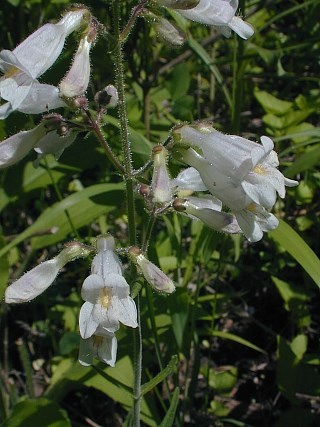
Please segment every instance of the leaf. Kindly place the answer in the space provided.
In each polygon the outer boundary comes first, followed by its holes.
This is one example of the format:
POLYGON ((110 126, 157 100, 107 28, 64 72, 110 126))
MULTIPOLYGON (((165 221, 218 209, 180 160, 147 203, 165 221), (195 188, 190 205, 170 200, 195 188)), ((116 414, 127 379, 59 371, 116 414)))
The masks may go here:
POLYGON ((150 391, 154 388, 168 376, 171 374, 176 370, 178 362, 178 358, 176 355, 172 356, 170 361, 166 367, 159 373, 149 381, 141 386, 141 396, 142 396, 150 391))
POLYGON ((312 168, 319 163, 320 157, 320 145, 317 145, 317 146, 310 149, 303 154, 290 166, 283 172, 286 177, 291 178, 295 177, 297 174, 303 171, 306 171, 312 168))
MULTIPOLYGON (((9 280, 9 262, 8 257, 2 257, 4 258, 0 258, 0 299, 2 300, 3 297, 9 280)), ((4 247, 4 241, 1 235, 0 237, 0 247, 4 247)))
POLYGON ((90 225, 92 221, 101 215, 106 213, 118 205, 123 196, 123 183, 117 184, 99 184, 91 186, 69 196, 60 202, 55 203, 52 207, 47 208, 33 224, 20 234, 10 243, 0 250, 0 257, 7 253, 10 249, 16 246, 23 241, 33 236, 38 233, 41 233, 54 227, 58 228, 57 233, 36 237, 32 240, 32 248, 36 249, 51 245, 66 238, 72 231, 70 224, 67 220, 65 211, 67 211, 75 228, 78 229, 86 225, 90 225))
POLYGON ((238 378, 238 371, 237 367, 233 366, 224 366, 226 367, 221 367, 217 369, 210 369, 209 374, 209 386, 213 388, 217 393, 222 394, 226 396, 230 393, 235 386, 237 382, 238 378))
MULTIPOLYGON (((139 132, 130 127, 129 132, 131 144, 132 151, 135 155, 135 164, 136 162, 140 165, 149 160, 150 159, 153 146, 153 144, 139 132)), ((108 115, 104 119, 106 123, 109 123, 119 129, 120 125, 118 119, 108 115)))
POLYGON ((298 360, 302 360, 303 357, 307 350, 308 339, 306 335, 302 334, 298 334, 292 341, 290 347, 292 348, 291 349, 298 359, 298 360))
POLYGON ((320 376, 316 368, 316 367, 307 364, 300 360, 294 352, 292 348, 292 344, 288 343, 283 337, 279 336, 278 339, 278 355, 276 375, 278 386, 283 395, 289 399, 292 403, 296 404, 300 401, 297 397, 297 393, 313 396, 318 396, 320 391, 320 376))
POLYGON ((273 276, 272 280, 281 296, 284 301, 284 306, 287 311, 289 311, 293 319, 301 328, 309 326, 311 320, 307 302, 310 300, 307 291, 302 287, 300 287, 293 283, 289 283, 279 279, 273 276))
POLYGON ((1 427, 32 427, 36 426, 49 427, 71 427, 71 423, 67 415, 66 411, 61 408, 56 402, 43 398, 40 398, 36 400, 25 400, 16 404, 10 417, 1 427))
POLYGON ((320 288, 320 260, 314 252, 300 236, 292 228, 292 227, 282 220, 280 220, 278 228, 269 232, 269 236, 286 250, 301 266, 310 276, 314 281, 320 288))
MULTIPOLYGON (((113 400, 121 404, 125 410, 130 411, 133 402, 132 395, 128 390, 132 390, 133 378, 133 369, 132 364, 128 356, 126 356, 116 361, 116 368, 109 367, 102 363, 96 365, 97 369, 90 367, 83 367, 73 359, 61 359, 56 367, 49 387, 46 391, 46 397, 54 399, 58 401, 62 400, 67 393, 74 388, 78 388, 80 384, 97 389, 108 396, 113 400)), ((158 425, 157 420, 149 406, 149 402, 144 397, 141 402, 141 420, 150 427, 155 427, 158 425)))
POLYGON ((231 333, 215 330, 213 330, 212 333, 213 336, 219 337, 224 339, 228 339, 255 350, 264 354, 267 354, 264 350, 253 344, 245 339, 231 333))
POLYGON ((165 417, 161 423, 159 427, 171 427, 173 424, 175 417, 175 415, 179 401, 179 394, 180 392, 179 387, 176 387, 172 396, 172 398, 169 410, 167 412, 165 417))
POLYGON ((301 408, 299 407, 292 407, 284 412, 273 426, 274 427, 295 427, 299 426, 308 427, 313 427, 316 425, 317 415, 312 413, 311 413, 310 409, 301 408))
POLYGON ((70 331, 66 331, 62 336, 59 342, 59 350, 61 355, 67 355, 73 351, 79 348, 79 334, 75 332, 70 331))
POLYGON ((221 87, 222 90, 225 96, 227 102, 230 107, 231 107, 232 103, 230 94, 228 89, 224 82, 225 80, 222 76, 218 68, 213 64, 213 60, 208 54, 206 50, 189 34, 188 37, 188 43, 190 47, 201 59, 209 68, 212 73, 221 87))
POLYGON ((293 106, 293 102, 284 101, 277 98, 269 93, 265 91, 261 91, 257 90, 254 93, 255 97, 266 112, 277 115, 277 116, 281 116, 287 113, 291 110, 293 106))
POLYGON ((188 324, 190 313, 190 300, 188 295, 183 288, 177 288, 175 292, 168 299, 168 304, 170 312, 172 324, 172 328, 175 339, 179 350, 183 352, 186 348, 185 343, 188 331, 188 324))
POLYGON ((174 69, 171 76, 171 79, 167 81, 167 85, 172 98, 175 101, 179 99, 183 96, 186 95, 190 85, 190 74, 188 69, 185 64, 178 64, 174 69))

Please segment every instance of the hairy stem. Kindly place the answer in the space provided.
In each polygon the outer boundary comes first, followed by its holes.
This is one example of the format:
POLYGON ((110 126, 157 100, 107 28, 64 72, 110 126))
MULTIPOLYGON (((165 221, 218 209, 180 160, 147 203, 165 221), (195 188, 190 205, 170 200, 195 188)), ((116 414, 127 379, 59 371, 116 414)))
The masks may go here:
MULTIPOLYGON (((119 98, 118 105, 118 110, 120 125, 120 130, 122 145, 122 149, 124 161, 124 178, 126 187, 127 209, 129 237, 129 245, 136 245, 136 232, 135 213, 134 192, 133 167, 131 157, 131 148, 130 144, 125 93, 124 70, 122 47, 123 44, 120 35, 120 29, 119 25, 120 15, 120 2, 116 0, 113 3, 114 36, 117 42, 115 50, 115 62, 116 84, 119 98)), ((140 316, 140 298, 138 294, 136 300, 137 310, 138 326, 134 331, 134 377, 133 400, 133 427, 140 427, 141 388, 142 352, 142 340, 140 316)))
POLYGON ((101 131, 99 125, 95 119, 92 116, 89 110, 88 109, 84 109, 84 111, 88 118, 94 132, 99 142, 105 151, 106 154, 108 158, 119 172, 124 175, 125 171, 125 170, 123 166, 119 161, 117 157, 114 154, 112 150, 101 131))

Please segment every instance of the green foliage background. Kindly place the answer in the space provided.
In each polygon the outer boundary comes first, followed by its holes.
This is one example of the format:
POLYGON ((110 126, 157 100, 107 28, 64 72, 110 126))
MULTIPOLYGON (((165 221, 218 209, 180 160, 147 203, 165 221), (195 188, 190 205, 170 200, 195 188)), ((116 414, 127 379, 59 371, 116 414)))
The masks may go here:
MULTIPOLYGON (((260 243, 250 244, 240 237, 224 237, 200 224, 172 214, 158 221, 150 246, 149 257, 173 277, 178 286, 174 295, 164 298, 144 288, 141 304, 144 352, 142 421, 147 426, 304 426, 316 426, 320 416, 319 295, 320 278, 319 247, 320 103, 319 70, 320 44, 319 1, 273 0, 240 0, 240 12, 255 28, 255 37, 245 42, 234 36, 226 40, 208 27, 183 21, 188 40, 182 48, 172 48, 159 39, 151 24, 139 18, 125 47, 128 113, 135 166, 142 166, 150 157, 150 149, 154 144, 165 140, 173 124, 200 119, 212 120, 216 129, 253 138, 266 134, 274 139, 284 175, 300 180, 299 188, 289 190, 285 201, 276 202, 275 212, 282 220, 279 228, 265 236, 260 243)), ((119 333, 119 352, 116 368, 110 368, 100 363, 90 368, 83 368, 77 363, 78 341, 78 315, 81 304, 79 292, 90 265, 89 260, 78 260, 63 271, 50 290, 31 303, 20 306, 1 305, 0 416, 3 426, 112 426, 129 425, 133 374, 132 359, 132 331, 122 328, 119 333)), ((2 298, 6 286, 25 271, 58 252, 66 241, 78 238, 89 243, 98 234, 110 231, 122 245, 127 246, 125 204, 122 182, 92 135, 77 140, 57 161, 51 157, 36 170, 33 166, 34 154, 0 173, 1 234, 0 239, 0 294, 2 298), (77 234, 66 219, 66 208, 77 234), (49 234, 57 226, 58 232, 49 234)), ((0 14, 1 48, 12 49, 31 32, 47 21, 56 20, 69 1, 2 0, 0 14)), ((90 99, 107 84, 114 83, 112 22, 107 1, 85 2, 107 30, 94 47, 92 58, 92 81, 87 95, 90 99)), ((0 123, 1 140, 23 129, 31 129, 40 118, 16 113, 0 123)), ((77 40, 71 36, 59 61, 41 79, 57 84, 69 66, 77 40)), ((115 151, 121 153, 116 111, 106 117, 103 130, 115 151)), ((139 240, 145 233, 146 215, 142 201, 137 200, 139 240)), ((124 25, 136 1, 121 1, 124 25)), ((173 176, 180 168, 174 162, 170 165, 173 176)))

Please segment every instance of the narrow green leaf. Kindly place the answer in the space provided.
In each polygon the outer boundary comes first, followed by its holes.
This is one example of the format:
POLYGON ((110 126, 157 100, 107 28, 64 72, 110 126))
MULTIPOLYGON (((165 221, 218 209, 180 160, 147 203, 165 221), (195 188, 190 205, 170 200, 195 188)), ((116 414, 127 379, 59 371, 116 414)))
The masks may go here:
POLYGON ((171 359, 167 366, 158 374, 156 376, 146 383, 142 385, 141 390, 141 396, 142 396, 152 390, 155 386, 161 382, 169 375, 173 372, 174 372, 177 366, 178 360, 178 359, 177 355, 173 355, 171 359))
POLYGON ((283 247, 301 266, 310 276, 314 280, 316 284, 320 287, 320 260, 314 252, 300 236, 292 229, 293 228, 281 219, 278 228, 270 232, 269 233, 270 237, 283 247))
MULTIPOLYGON (((9 262, 8 257, 2 257, 4 258, 0 258, 0 299, 2 299, 4 295, 8 282, 9 278, 9 262)), ((5 243, 1 235, 0 237, 0 247, 3 247, 5 243)))
POLYGON ((307 151, 303 154, 290 166, 284 171, 284 175, 289 178, 293 177, 297 174, 303 171, 306 171, 310 169, 314 166, 318 164, 320 159, 320 145, 318 145, 307 151))
POLYGON ((267 354, 264 350, 257 346, 253 344, 247 340, 240 337, 231 333, 215 330, 213 330, 212 333, 213 336, 219 337, 224 339, 228 339, 255 350, 264 354, 267 354))
POLYGON ((31 427, 43 425, 54 427, 71 427, 71 423, 65 410, 60 407, 56 402, 43 398, 26 400, 20 402, 14 406, 13 412, 9 419, 1 427, 31 427))
POLYGON ((175 417, 175 415, 179 401, 179 391, 180 393, 179 387, 176 387, 173 394, 171 402, 170 407, 165 416, 159 427, 171 427, 173 424, 175 417))

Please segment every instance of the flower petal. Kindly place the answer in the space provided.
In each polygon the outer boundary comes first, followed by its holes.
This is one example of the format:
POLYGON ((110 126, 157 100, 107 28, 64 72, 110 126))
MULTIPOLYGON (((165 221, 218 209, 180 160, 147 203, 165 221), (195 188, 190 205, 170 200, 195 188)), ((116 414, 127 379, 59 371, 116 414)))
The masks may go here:
POLYGON ((82 306, 80 311, 79 318, 79 326, 81 337, 85 339, 89 338, 94 334, 96 330, 99 325, 99 322, 97 322, 93 315, 95 305, 89 302, 85 302, 82 306))
POLYGON ((104 281, 102 277, 96 274, 90 274, 84 281, 81 292, 81 296, 83 300, 88 301, 93 304, 95 304, 99 297, 101 289, 105 286, 104 281))
POLYGON ((45 133, 45 129, 42 123, 33 129, 26 131, 22 131, 8 138, 0 143, 0 169, 11 165, 17 162, 27 155, 30 150, 37 144, 38 140, 42 138, 45 133))
POLYGON ((138 326, 137 319, 137 312, 135 303, 131 297, 123 298, 113 297, 111 306, 108 310, 108 316, 116 318, 123 324, 130 327, 135 328, 138 326))

